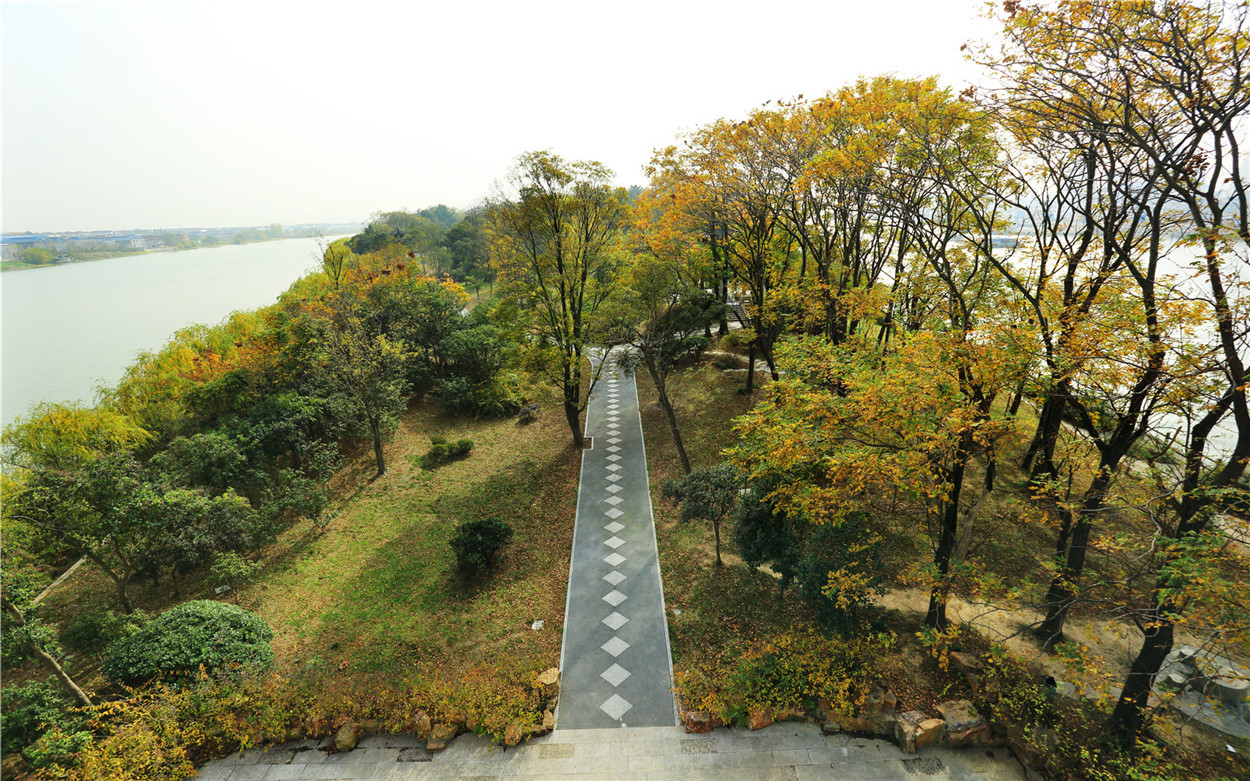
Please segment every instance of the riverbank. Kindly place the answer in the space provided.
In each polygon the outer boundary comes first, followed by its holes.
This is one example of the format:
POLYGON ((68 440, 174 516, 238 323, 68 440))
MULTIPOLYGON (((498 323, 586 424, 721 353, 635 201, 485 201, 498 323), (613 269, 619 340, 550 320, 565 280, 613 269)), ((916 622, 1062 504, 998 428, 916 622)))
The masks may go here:
POLYGON ((161 253, 213 248, 279 241, 301 238, 314 238, 312 234, 304 236, 291 236, 269 237, 200 245, 173 247, 156 247, 148 249, 121 251, 94 251, 77 253, 66 260, 59 258, 52 262, 47 263, 29 264, 13 260, 0 260, 0 272, 45 268, 103 260, 161 253))

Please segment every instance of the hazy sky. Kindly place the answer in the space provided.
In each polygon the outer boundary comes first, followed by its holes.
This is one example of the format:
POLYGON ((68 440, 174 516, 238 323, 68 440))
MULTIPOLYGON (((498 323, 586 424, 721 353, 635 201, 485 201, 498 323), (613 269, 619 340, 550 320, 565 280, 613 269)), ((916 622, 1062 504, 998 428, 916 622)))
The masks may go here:
POLYGON ((749 0, 632 2, 468 2, 436 2, 92 4, 3 3, 3 228, 4 232, 215 226, 362 220, 375 210, 416 209, 442 202, 461 208, 480 200, 520 152, 548 148, 567 158, 599 160, 614 170, 621 185, 646 183, 642 170, 653 149, 672 142, 677 133, 724 116, 738 116, 769 99, 821 94, 867 74, 940 75, 944 82, 960 88, 977 75, 958 50, 963 41, 987 34, 983 0, 749 0))

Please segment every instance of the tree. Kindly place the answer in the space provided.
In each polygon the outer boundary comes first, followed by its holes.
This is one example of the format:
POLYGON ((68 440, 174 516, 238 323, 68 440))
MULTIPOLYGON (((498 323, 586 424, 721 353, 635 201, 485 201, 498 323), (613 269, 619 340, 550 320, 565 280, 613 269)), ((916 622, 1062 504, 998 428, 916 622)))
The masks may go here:
POLYGON ((315 240, 319 251, 319 261, 323 272, 332 283, 334 290, 338 290, 346 272, 351 268, 353 262, 354 254, 348 245, 348 239, 342 239, 332 242, 326 242, 321 236, 315 240))
POLYGON ((322 326, 319 340, 320 354, 319 375, 343 403, 341 407, 346 419, 358 431, 370 437, 374 450, 376 470, 375 480, 385 476, 387 470, 382 442, 398 427, 398 416, 406 406, 408 384, 404 376, 407 354, 404 342, 369 329, 363 316, 351 308, 349 301, 341 298, 334 301, 329 318, 322 326))
POLYGON ((36 247, 28 247, 19 252, 17 258, 19 262, 28 265, 46 265, 51 263, 55 260, 56 256, 54 252, 46 248, 36 247))
MULTIPOLYGON (((626 213, 626 195, 622 189, 609 186, 613 174, 598 162, 568 162, 548 152, 531 152, 519 157, 507 180, 512 193, 491 208, 492 262, 503 283, 508 301, 515 307, 522 329, 531 336, 530 353, 543 359, 535 362, 562 393, 564 410, 575 448, 583 445, 581 415, 589 396, 582 397, 583 363, 590 349, 606 342, 609 336, 609 324, 599 314, 616 289, 621 256, 616 246, 626 213)), ((591 388, 603 367, 600 361, 592 369, 591 388)))
POLYGON ((35 547, 47 558, 64 551, 91 560, 114 584, 120 604, 127 613, 134 611, 128 588, 141 571, 156 575, 162 567, 175 567, 174 576, 206 562, 214 551, 246 549, 258 532, 257 519, 249 504, 231 491, 211 498, 198 491, 174 489, 153 482, 129 453, 107 455, 71 471, 40 469, 30 472, 20 495, 5 497, 13 505, 12 516, 33 530, 35 547))
POLYGON ((681 522, 696 520, 710 521, 715 529, 716 567, 722 567, 720 525, 739 505, 742 485, 736 470, 731 464, 726 464, 690 471, 683 477, 667 481, 662 489, 664 498, 681 503, 681 522))
POLYGON ((470 286, 470 280, 474 281, 473 286, 492 281, 495 275, 490 263, 490 252, 488 232, 488 208, 483 206, 470 210, 463 219, 451 226, 441 240, 440 245, 450 253, 450 273, 453 278, 470 286))
MULTIPOLYGON (((1010 422, 987 413, 981 399, 966 394, 958 376, 962 371, 980 374, 986 393, 1001 385, 1002 373, 1011 369, 986 322, 981 343, 965 343, 955 334, 921 332, 898 342, 893 350, 883 355, 871 347, 864 334, 835 347, 820 336, 790 340, 779 347, 779 359, 787 374, 771 386, 766 400, 736 422, 742 439, 729 451, 731 460, 755 484, 766 487, 762 498, 774 512, 796 525, 837 525, 857 510, 869 511, 874 498, 893 495, 913 504, 937 531, 927 624, 940 630, 946 627, 945 603, 983 498, 967 507, 958 504, 958 490, 973 452, 990 451, 1010 430, 1010 422)), ((795 533, 795 561, 807 534, 795 533)))
POLYGON ((619 353, 618 360, 630 371, 639 362, 645 367, 656 388, 660 405, 664 411, 684 472, 690 474, 691 464, 683 442, 674 407, 668 391, 668 377, 682 360, 699 354, 707 347, 710 325, 724 317, 727 308, 710 293, 691 284, 691 279, 698 276, 700 268, 692 264, 680 249, 670 255, 662 238, 656 237, 645 253, 637 257, 628 271, 620 303, 620 340, 635 349, 619 353))
MULTIPOLYGON (((6 643, 15 642, 24 646, 26 651, 51 670, 58 680, 75 698, 83 706, 92 707, 93 703, 89 697, 47 649, 50 644, 55 649, 55 630, 41 623, 33 614, 30 591, 22 578, 14 577, 11 566, 6 565, 5 579, 0 592, 0 600, 6 620, 6 643)), ((13 665, 12 656, 6 659, 6 666, 13 665)))

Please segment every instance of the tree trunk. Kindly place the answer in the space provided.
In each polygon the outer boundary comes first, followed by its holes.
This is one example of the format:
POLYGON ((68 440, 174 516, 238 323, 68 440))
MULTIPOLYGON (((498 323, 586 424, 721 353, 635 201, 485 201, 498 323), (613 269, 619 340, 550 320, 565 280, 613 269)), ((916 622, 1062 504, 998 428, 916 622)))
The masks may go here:
POLYGON ((580 364, 581 356, 575 353, 569 356, 563 370, 562 390, 563 394, 563 406, 567 422, 571 431, 573 446, 578 449, 585 448, 585 440, 580 418, 580 409, 581 377, 580 364), (579 362, 576 367, 569 366, 572 361, 579 362))
POLYGON ((1093 520, 1102 509, 1106 491, 1111 481, 1114 465, 1103 463, 1087 491, 1079 514, 1073 527, 1063 567, 1055 574, 1048 590, 1047 599, 1048 611, 1039 631, 1043 640, 1043 647, 1049 649, 1062 639, 1066 613, 1075 598, 1075 585, 1083 570, 1093 520))
POLYGON ((585 442, 580 419, 580 412, 576 403, 570 401, 566 398, 563 403, 563 406, 567 422, 571 430, 573 446, 579 449, 584 448, 585 442))
POLYGON ((952 555, 955 549, 959 522, 959 503, 965 469, 972 447, 972 433, 968 431, 961 435, 950 474, 951 494, 944 509, 938 545, 933 560, 940 576, 931 589, 930 600, 925 620, 925 626, 943 632, 948 625, 946 613, 946 604, 949 587, 949 577, 952 555))
POLYGON ((1066 404, 1066 400, 1059 391, 1052 391, 1043 404, 1035 433, 1021 465, 1022 470, 1032 468, 1031 476, 1034 481, 1040 475, 1053 473, 1053 454, 1058 435, 1062 425, 1062 417, 1066 404), (1035 458, 1040 454, 1043 458, 1035 464, 1035 458))
POLYGON ((716 554, 716 565, 718 568, 723 567, 721 555, 720 517, 713 520, 715 538, 716 554))
MULTIPOLYGON (((56 660, 40 645, 32 639, 27 639, 27 645, 32 654, 53 671, 55 675, 83 706, 92 707, 93 703, 86 693, 75 683, 71 677, 56 660)), ((26 627, 26 621, 21 611, 4 597, 3 602, 4 610, 18 627, 26 627)))
POLYGON ((1017 387, 1013 396, 1008 406, 1007 414, 1014 418, 1017 414, 1024 395, 1025 385, 1025 381, 1021 380, 1017 387))
POLYGON ((384 456, 381 427, 380 422, 372 419, 369 421, 373 441, 376 469, 375 480, 384 477, 387 471, 384 456))
POLYGON ((684 474, 690 474, 692 470, 689 458, 684 445, 675 415, 675 411, 667 394, 666 383, 652 360, 644 360, 645 364, 657 391, 659 402, 666 415, 675 446, 677 450, 684 474))
POLYGON ((1149 704, 1149 698, 1157 673, 1173 646, 1173 623, 1167 616, 1170 612, 1168 604, 1154 608, 1152 617, 1144 624, 1147 628, 1140 651, 1131 666, 1121 694, 1109 719, 1110 730, 1124 749, 1133 749, 1145 723, 1145 717, 1149 704))
POLYGON ((749 347, 748 362, 748 370, 745 391, 748 394, 752 393, 754 389, 755 359, 756 353, 756 347, 754 339, 749 347))
POLYGON ((113 582, 120 602, 125 612, 129 614, 134 612, 134 608, 127 594, 127 589, 129 577, 123 578, 116 574, 96 552, 88 550, 83 553, 107 574, 113 582))

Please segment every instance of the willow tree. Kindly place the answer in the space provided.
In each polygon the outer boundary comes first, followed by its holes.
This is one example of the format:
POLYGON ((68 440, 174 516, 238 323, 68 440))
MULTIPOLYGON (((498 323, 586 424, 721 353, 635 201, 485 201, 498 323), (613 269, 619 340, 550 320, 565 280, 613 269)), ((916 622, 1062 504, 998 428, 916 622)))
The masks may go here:
MULTIPOLYGON (((522 329, 529 335, 529 365, 544 374, 562 393, 563 407, 575 448, 584 446, 581 417, 590 394, 581 393, 588 350, 610 341, 611 325, 604 315, 605 305, 616 289, 621 260, 618 244, 629 201, 624 189, 610 186, 613 173, 597 161, 567 161, 545 150, 519 156, 506 181, 507 190, 491 208, 492 264, 498 274, 504 299, 515 311, 522 329)), ((602 370, 601 361, 592 368, 591 388, 602 370)))

